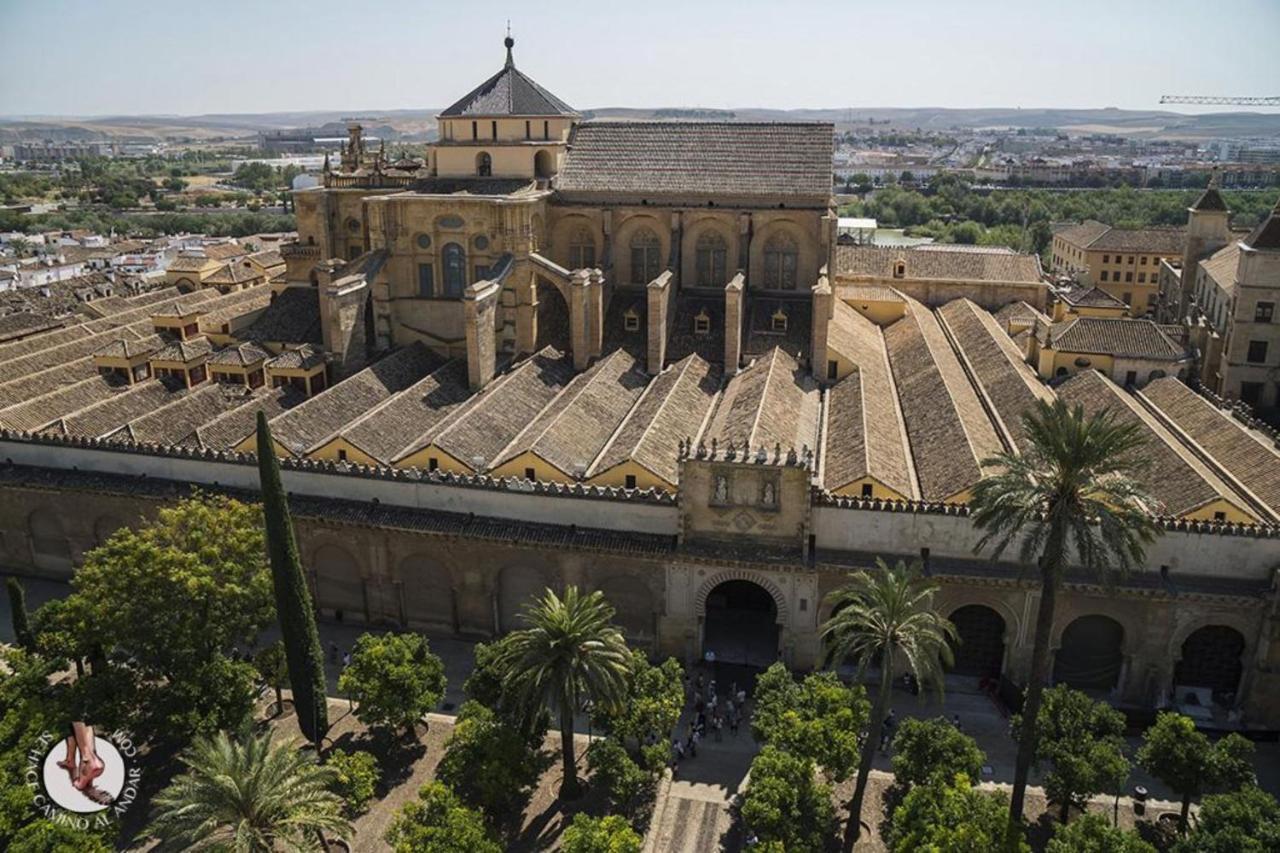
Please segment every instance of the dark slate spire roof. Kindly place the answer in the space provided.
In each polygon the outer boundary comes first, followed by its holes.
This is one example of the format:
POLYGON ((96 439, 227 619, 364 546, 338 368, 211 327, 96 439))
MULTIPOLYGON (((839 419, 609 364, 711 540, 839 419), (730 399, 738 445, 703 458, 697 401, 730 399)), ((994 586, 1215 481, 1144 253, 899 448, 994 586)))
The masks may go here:
POLYGON ((1253 250, 1280 250, 1280 201, 1278 201, 1270 214, 1243 243, 1253 250))
POLYGON ((479 117, 502 116, 577 116, 574 109, 515 68, 512 51, 515 40, 508 35, 504 42, 507 49, 506 62, 501 70, 440 114, 441 117, 475 116, 479 117))
POLYGON ((1215 167, 1209 183, 1205 191, 1193 205, 1191 211, 1198 211, 1227 212, 1228 208, 1218 189, 1218 175, 1215 167))

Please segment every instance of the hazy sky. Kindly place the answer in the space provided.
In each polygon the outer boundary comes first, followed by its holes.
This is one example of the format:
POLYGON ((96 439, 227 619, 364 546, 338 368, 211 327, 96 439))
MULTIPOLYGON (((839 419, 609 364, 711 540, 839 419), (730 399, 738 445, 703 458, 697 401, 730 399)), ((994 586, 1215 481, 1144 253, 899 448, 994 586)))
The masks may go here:
POLYGON ((1280 0, 909 0, 731 0, 592 0, 526 0, 522 2, 378 0, 200 0, 0 0, 0 115, 184 114, 305 110, 378 110, 444 107, 501 67, 505 21, 511 18, 518 67, 577 108, 610 106, 807 107, 882 106, 1008 106, 1157 108, 1160 94, 1277 95, 1280 88, 1280 0))

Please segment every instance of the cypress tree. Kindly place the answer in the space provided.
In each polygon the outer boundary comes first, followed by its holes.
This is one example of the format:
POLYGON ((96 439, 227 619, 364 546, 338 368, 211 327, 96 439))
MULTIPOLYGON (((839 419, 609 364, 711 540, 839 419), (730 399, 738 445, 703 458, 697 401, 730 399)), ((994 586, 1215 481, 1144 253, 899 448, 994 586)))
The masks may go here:
POLYGON ((26 606, 25 592, 20 582, 15 577, 5 579, 15 638, 18 645, 28 651, 35 651, 35 638, 30 626, 29 618, 26 606))
POLYGON ((272 438, 265 414, 259 411, 257 419, 257 447, 267 544, 274 585, 277 613, 286 653, 287 668, 300 728, 305 737, 320 751, 320 742, 328 729, 326 690, 322 651, 309 592, 302 572, 298 550, 272 438))

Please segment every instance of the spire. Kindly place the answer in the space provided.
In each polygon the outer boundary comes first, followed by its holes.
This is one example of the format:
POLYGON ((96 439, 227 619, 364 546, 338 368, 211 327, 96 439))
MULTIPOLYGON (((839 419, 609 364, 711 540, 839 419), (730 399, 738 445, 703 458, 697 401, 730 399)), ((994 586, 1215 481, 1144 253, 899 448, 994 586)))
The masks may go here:
POLYGON ((515 42, 510 32, 510 22, 508 18, 507 25, 507 33, 504 42, 506 49, 506 55, 505 68, 514 68, 514 63, 512 51, 515 42))
POLYGON ((1206 189, 1190 209, 1193 212, 1210 211, 1227 213, 1228 209, 1219 191, 1219 172, 1216 165, 1211 171, 1211 175, 1206 189))

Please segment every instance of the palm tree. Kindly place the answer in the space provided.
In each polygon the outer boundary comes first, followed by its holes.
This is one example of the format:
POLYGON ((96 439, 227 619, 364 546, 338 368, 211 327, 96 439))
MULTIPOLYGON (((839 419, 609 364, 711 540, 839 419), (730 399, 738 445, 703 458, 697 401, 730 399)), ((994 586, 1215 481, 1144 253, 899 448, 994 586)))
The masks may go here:
POLYGON ((354 830, 341 814, 342 801, 329 788, 336 775, 334 769, 316 764, 313 754, 300 751, 294 743, 272 744, 270 730, 259 735, 247 734, 233 740, 225 732, 197 739, 180 759, 188 769, 155 797, 155 812, 149 832, 162 840, 162 849, 233 851, 237 853, 259 853, 282 850, 313 850, 326 834, 347 840, 354 830))
POLYGON ((562 599, 548 588, 542 598, 525 608, 524 618, 529 627, 511 634, 503 644, 501 663, 505 688, 511 689, 531 709, 546 703, 559 715, 564 775, 560 792, 562 799, 574 799, 580 792, 573 741, 575 713, 587 698, 600 708, 618 704, 625 695, 632 657, 620 631, 610 622, 615 611, 599 591, 582 595, 576 586, 568 586, 562 599))
POLYGON ((832 665, 853 658, 862 672, 879 658, 880 681, 862 751, 844 839, 844 850, 851 851, 860 834, 862 804, 881 729, 887 715, 894 667, 899 655, 921 684, 931 683, 942 692, 942 665, 953 662, 950 644, 957 638, 955 627, 933 609, 933 599, 939 584, 921 577, 918 560, 909 566, 901 560, 892 570, 883 559, 877 559, 878 572, 857 571, 849 576, 848 583, 829 596, 834 612, 820 630, 832 665))
POLYGON ((1020 827, 1029 769, 1035 753, 1036 724, 1049 665, 1049 646, 1057 592, 1069 559, 1105 578, 1113 571, 1124 572, 1142 561, 1146 547, 1159 532, 1151 513, 1155 503, 1133 477, 1141 465, 1140 451, 1146 441, 1136 424, 1118 423, 1107 410, 1086 418, 1082 406, 1069 407, 1059 399, 1051 404, 1041 401, 1022 417, 1027 439, 1025 453, 1001 453, 983 463, 999 471, 976 484, 970 504, 973 522, 985 532, 974 551, 992 546, 991 556, 996 559, 1016 543, 1021 564, 1038 564, 1041 586, 1030 673, 1023 710, 1010 811, 1010 835, 1020 827))

